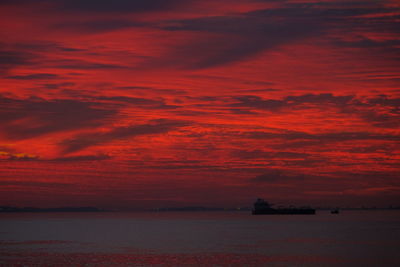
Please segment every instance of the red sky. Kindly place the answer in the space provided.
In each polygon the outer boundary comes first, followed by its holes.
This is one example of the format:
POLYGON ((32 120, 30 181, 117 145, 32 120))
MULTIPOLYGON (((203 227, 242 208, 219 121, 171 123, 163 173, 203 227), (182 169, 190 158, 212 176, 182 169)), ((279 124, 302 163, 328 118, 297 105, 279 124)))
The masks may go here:
POLYGON ((250 205, 257 196, 279 204, 343 205, 398 205, 400 198, 399 152, 400 126, 400 4, 396 1, 355 0, 337 1, 289 0, 285 1, 241 0, 146 0, 92 0, 17 0, 0 2, 0 205, 31 206, 57 206, 90 205, 108 208, 144 208, 197 205, 234 207, 250 205))

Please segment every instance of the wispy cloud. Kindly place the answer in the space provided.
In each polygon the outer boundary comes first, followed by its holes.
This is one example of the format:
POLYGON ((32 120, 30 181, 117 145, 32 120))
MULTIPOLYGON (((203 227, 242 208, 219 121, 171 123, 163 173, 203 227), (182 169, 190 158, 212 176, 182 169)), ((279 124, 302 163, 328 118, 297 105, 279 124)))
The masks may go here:
POLYGON ((39 98, 17 99, 14 98, 0 97, 0 104, 2 108, 0 111, 0 118, 1 124, 0 128, 9 140, 16 140, 30 138, 54 132, 55 132, 94 127, 101 125, 106 120, 118 112, 112 109, 102 108, 95 103, 76 100, 61 99, 53 100, 47 100, 39 98))
POLYGON ((160 134, 175 130, 181 127, 188 126, 189 122, 185 121, 164 119, 157 119, 150 122, 146 124, 134 125, 126 127, 119 127, 115 128, 110 131, 106 132, 98 132, 85 134, 81 134, 71 139, 64 140, 60 144, 64 153, 69 153, 82 150, 88 147, 94 146, 99 144, 103 144, 107 143, 116 139, 121 139, 143 135, 160 134))

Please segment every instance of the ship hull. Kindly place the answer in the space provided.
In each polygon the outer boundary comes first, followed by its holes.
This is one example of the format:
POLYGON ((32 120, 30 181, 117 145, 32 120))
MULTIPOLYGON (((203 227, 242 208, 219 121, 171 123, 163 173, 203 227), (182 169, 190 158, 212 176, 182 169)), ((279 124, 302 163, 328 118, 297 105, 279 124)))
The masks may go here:
POLYGON ((274 209, 270 208, 272 209, 254 210, 253 209, 252 214, 255 215, 311 215, 315 214, 315 209, 274 209))

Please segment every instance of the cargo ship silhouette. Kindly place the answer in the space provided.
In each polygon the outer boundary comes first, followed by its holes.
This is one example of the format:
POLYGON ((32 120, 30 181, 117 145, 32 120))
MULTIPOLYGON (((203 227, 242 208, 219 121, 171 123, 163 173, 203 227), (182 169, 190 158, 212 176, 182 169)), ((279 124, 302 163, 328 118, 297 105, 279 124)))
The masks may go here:
POLYGON ((315 209, 309 208, 273 208, 268 202, 263 199, 259 198, 254 204, 254 209, 252 210, 252 214, 255 215, 276 215, 274 214, 281 215, 311 215, 315 214, 315 209))

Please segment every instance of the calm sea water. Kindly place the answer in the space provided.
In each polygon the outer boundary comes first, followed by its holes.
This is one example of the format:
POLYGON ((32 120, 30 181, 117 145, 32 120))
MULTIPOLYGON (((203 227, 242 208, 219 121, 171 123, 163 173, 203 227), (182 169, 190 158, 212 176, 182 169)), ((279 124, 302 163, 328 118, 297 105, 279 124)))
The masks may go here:
POLYGON ((123 213, 115 212, 93 213, 42 213, 0 214, 0 266, 171 266, 400 266, 400 211, 343 211, 336 216, 326 211, 318 211, 316 215, 264 215, 254 216, 246 212, 174 212, 123 213))

